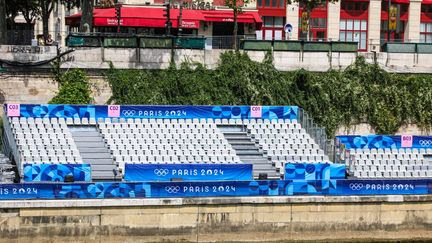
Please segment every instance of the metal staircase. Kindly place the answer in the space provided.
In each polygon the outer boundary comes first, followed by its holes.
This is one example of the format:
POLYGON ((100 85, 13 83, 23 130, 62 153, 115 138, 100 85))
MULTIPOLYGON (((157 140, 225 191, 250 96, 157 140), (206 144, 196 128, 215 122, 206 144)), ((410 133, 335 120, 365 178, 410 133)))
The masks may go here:
POLYGON ((121 176, 118 172, 117 167, 114 162, 111 155, 110 150, 107 148, 102 136, 96 128, 95 126, 68 126, 74 139, 76 144, 84 163, 91 165, 92 173, 92 181, 121 180, 121 176))
POLYGON ((253 164, 253 174, 255 179, 258 179, 260 174, 267 174, 267 179, 280 179, 280 175, 279 171, 268 159, 266 155, 264 155, 261 149, 257 147, 255 142, 247 133, 242 125, 219 125, 217 126, 224 135, 225 139, 231 144, 232 148, 236 150, 237 155, 243 163, 253 164))

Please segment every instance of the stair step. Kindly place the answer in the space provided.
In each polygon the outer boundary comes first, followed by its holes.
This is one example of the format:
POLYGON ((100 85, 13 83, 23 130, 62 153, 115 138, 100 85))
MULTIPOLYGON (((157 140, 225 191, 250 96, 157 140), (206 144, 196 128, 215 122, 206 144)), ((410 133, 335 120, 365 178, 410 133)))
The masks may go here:
POLYGON ((107 153, 98 153, 94 152, 96 153, 81 153, 81 157, 84 159, 112 159, 111 154, 107 153))
POLYGON ((247 132, 241 131, 225 131, 227 132, 223 132, 224 136, 228 137, 231 136, 241 136, 248 137, 248 136, 247 132))
POLYGON ((105 143, 101 141, 96 142, 80 141, 79 142, 75 141, 76 144, 78 149, 83 148, 98 148, 105 147, 105 143))
POLYGON ((257 155, 261 157, 263 157, 263 155, 256 147, 255 149, 243 150, 237 150, 236 153, 238 155, 257 155))
POLYGON ((73 131, 72 134, 74 137, 101 137, 101 134, 99 132, 95 131, 73 131))
POLYGON ((101 142, 103 141, 101 137, 93 137, 95 136, 87 137, 83 136, 81 137, 77 137, 73 136, 73 137, 76 143, 77 142, 101 142))
POLYGON ((117 168, 117 167, 111 164, 112 165, 91 165, 92 170, 99 171, 112 171, 112 170, 117 168))
POLYGON ((111 154, 110 150, 106 148, 80 148, 79 150, 81 154, 90 153, 106 153, 111 154))
POLYGON ((245 144, 247 145, 241 144, 234 144, 233 143, 232 148, 239 151, 242 150, 255 149, 259 150, 258 149, 255 145, 256 144, 250 143, 252 144, 245 144))
POLYGON ((114 164, 112 160, 113 159, 83 159, 83 162, 86 163, 93 165, 98 165, 96 164, 103 165, 112 165, 114 164))

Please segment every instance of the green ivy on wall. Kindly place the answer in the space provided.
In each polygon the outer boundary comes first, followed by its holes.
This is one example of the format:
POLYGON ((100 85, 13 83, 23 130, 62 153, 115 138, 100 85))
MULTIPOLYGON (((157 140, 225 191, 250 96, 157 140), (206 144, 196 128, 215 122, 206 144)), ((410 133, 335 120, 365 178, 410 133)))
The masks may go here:
POLYGON ((51 99, 50 104, 88 104, 93 102, 93 99, 91 95, 91 86, 89 82, 89 78, 84 71, 78 69, 74 69, 61 74, 59 73, 55 74, 55 79, 59 85, 59 90, 56 96, 51 99))
POLYGON ((272 56, 268 53, 263 62, 252 61, 247 54, 238 52, 226 52, 221 55, 219 65, 215 70, 211 70, 200 64, 187 62, 182 63, 177 69, 174 65, 164 70, 118 70, 113 67, 107 72, 107 79, 112 89, 112 96, 109 102, 120 104, 161 104, 220 105, 297 105, 305 109, 313 118, 315 122, 327 128, 328 135, 333 136, 337 128, 343 125, 348 125, 362 121, 367 122, 380 134, 391 134, 396 132, 400 126, 409 123, 415 123, 426 130, 432 126, 432 75, 414 74, 409 75, 388 73, 376 65, 366 63, 364 58, 360 57, 350 66, 343 71, 330 70, 324 73, 316 73, 307 71, 303 69, 291 72, 283 72, 276 70, 273 64, 272 56))

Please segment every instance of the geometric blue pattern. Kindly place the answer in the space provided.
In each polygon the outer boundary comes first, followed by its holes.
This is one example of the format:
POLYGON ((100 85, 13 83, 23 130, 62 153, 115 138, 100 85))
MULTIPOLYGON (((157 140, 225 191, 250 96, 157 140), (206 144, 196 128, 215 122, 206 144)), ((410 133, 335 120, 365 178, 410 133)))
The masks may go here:
MULTIPOLYGON (((337 136, 339 143, 344 145, 346 149, 361 149, 365 148, 372 149, 396 149, 403 148, 401 140, 403 136, 373 135, 362 136, 358 135, 346 135, 344 136, 337 136)), ((406 148, 432 148, 432 136, 412 136, 412 145, 406 148)))
MULTIPOLYGON (((252 106, 184 106, 180 105, 166 106, 121 105, 118 118, 145 118, 168 119, 191 119, 195 118, 214 119, 251 119, 255 118, 266 119, 287 119, 296 120, 298 113, 298 106, 260 106, 261 112, 252 114, 252 106)), ((65 105, 43 104, 20 104, 20 117, 48 118, 108 118, 108 106, 98 105, 65 105)), ((4 107, 7 115, 7 103, 4 107)))
POLYGON ((64 182, 67 175, 68 176, 73 176, 74 181, 91 181, 91 168, 89 164, 24 164, 24 182, 64 182))
POLYGON ((81 199, 112 198, 164 198, 187 197, 212 197, 235 196, 279 196, 302 195, 393 195, 420 194, 432 194, 432 179, 421 179, 417 180, 269 180, 247 181, 217 181, 195 182, 139 182, 133 183, 111 182, 89 183, 34 183, 12 184, 0 184, 0 200, 21 199, 62 199, 77 198, 81 199))
POLYGON ((345 179, 345 164, 315 163, 285 163, 285 180, 324 180, 345 179))

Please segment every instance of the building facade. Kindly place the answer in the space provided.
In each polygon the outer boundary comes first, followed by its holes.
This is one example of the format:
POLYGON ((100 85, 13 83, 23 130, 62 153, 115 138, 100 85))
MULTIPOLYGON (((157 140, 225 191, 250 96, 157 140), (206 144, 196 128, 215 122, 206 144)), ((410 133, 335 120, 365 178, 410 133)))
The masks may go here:
POLYGON ((358 47, 360 51, 380 51, 380 45, 386 42, 390 38, 390 42, 413 42, 432 43, 432 0, 391 0, 390 9, 388 1, 374 0, 341 0, 334 3, 327 3, 323 6, 317 8, 312 11, 309 31, 304 26, 304 12, 301 6, 295 3, 287 5, 286 8, 279 8, 278 5, 272 6, 267 6, 264 2, 264 6, 258 4, 258 10, 264 21, 262 38, 267 39, 289 39, 294 40, 305 39, 317 41, 322 41, 326 40, 335 41, 352 41, 360 43, 358 47), (280 19, 277 26, 272 25, 271 21, 267 22, 265 20, 271 17, 280 19), (291 33, 285 33, 284 28, 284 24, 289 24, 293 27, 291 33), (389 9, 390 11, 390 23, 391 29, 390 33, 388 32, 389 20, 389 9), (279 34, 271 34, 270 31, 277 32, 279 34), (285 12, 285 16, 281 16, 281 12, 285 12), (307 36, 309 32, 309 39, 307 36))
MULTIPOLYGON (((413 42, 432 43, 432 0, 391 0, 390 8, 387 0, 343 0, 333 3, 328 3, 315 9, 311 12, 310 29, 305 26, 305 14, 303 8, 296 3, 288 4, 286 0, 258 0, 249 2, 245 8, 244 13, 258 13, 262 20, 262 23, 252 15, 239 21, 239 34, 259 39, 293 40, 334 41, 351 41, 358 42, 359 51, 379 51, 382 44, 389 39, 393 42, 413 42), (285 32, 284 26, 288 24, 293 27, 290 32, 285 32), (389 19, 390 19, 392 30, 388 33, 389 19)), ((183 12, 196 12, 200 10, 199 25, 187 24, 187 19, 182 20, 186 23, 183 27, 184 34, 190 34, 210 37, 215 36, 228 36, 232 34, 232 18, 224 0, 214 0, 203 4, 209 4, 212 8, 199 10, 200 1, 189 1, 191 7, 183 12)), ((62 42, 70 30, 66 24, 65 17, 77 14, 78 10, 66 10, 62 4, 54 9, 50 21, 50 33, 56 41, 62 42)), ((146 8, 163 8, 164 0, 124 0, 125 7, 146 8)), ((164 33, 164 26, 153 28, 143 26, 139 27, 135 26, 123 30, 130 33, 159 34, 164 33)), ((42 33, 42 21, 35 21, 35 36, 42 33)), ((96 26, 97 31, 110 31, 110 26, 96 26)), ((173 9, 174 16, 179 9, 173 9)))

